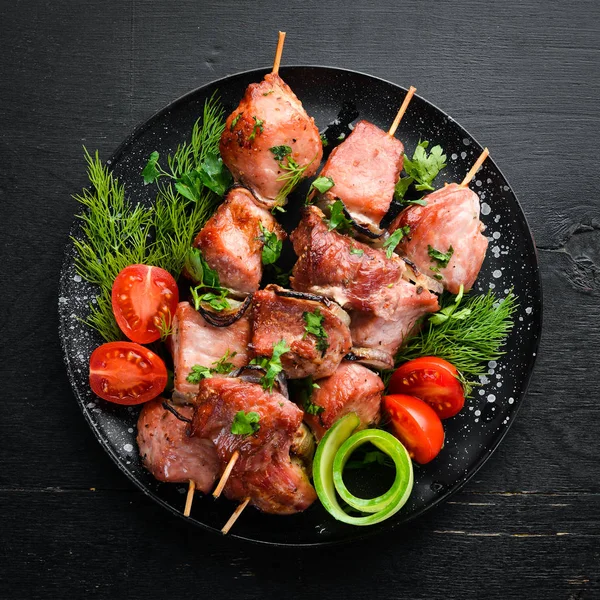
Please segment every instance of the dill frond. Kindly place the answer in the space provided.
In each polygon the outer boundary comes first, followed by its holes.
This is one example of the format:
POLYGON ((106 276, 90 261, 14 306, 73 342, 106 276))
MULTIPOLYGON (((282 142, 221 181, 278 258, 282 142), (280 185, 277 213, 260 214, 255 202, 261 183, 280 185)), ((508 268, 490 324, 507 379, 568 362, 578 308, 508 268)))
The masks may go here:
MULTIPOLYGON (((436 356, 444 359, 453 364, 461 374, 468 394, 472 385, 477 384, 476 379, 487 372, 487 362, 499 359, 504 353, 502 347, 513 326, 513 316, 517 306, 516 297, 511 291, 505 299, 499 299, 493 292, 489 291, 485 295, 466 297, 461 306, 465 311, 461 318, 449 318, 437 326, 428 321, 418 334, 408 340, 396 355, 396 365, 421 356, 436 356)), ((452 298, 447 305, 455 303, 452 298)))

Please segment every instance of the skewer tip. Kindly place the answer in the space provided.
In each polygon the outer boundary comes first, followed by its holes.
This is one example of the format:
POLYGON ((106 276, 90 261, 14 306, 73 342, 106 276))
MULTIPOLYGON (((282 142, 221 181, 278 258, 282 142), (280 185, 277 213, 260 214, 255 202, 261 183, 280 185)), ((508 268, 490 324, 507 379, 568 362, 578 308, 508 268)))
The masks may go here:
POLYGON ((188 489, 185 506, 183 514, 186 518, 190 516, 193 499, 194 495, 195 487, 195 482, 190 479, 188 489))
POLYGON ((218 484, 213 493, 213 497, 216 499, 220 496, 237 461, 239 457, 239 452, 237 449, 232 455, 228 463, 225 468, 221 477, 218 484))
POLYGON ((274 74, 278 74, 281 59, 286 32, 280 31, 278 33, 278 40, 276 52, 272 72, 274 74))
POLYGON ((228 533, 250 501, 250 497, 246 497, 244 501, 240 504, 238 506, 222 529, 221 532, 225 535, 228 533))
POLYGON ((388 132, 389 137, 393 137, 399 125, 416 90, 415 86, 410 86, 410 87, 394 120, 388 132))
POLYGON ((479 169, 483 163, 489 155, 489 151, 487 147, 483 149, 481 154, 477 160, 473 165, 461 183, 459 187, 467 187, 476 174, 479 169))

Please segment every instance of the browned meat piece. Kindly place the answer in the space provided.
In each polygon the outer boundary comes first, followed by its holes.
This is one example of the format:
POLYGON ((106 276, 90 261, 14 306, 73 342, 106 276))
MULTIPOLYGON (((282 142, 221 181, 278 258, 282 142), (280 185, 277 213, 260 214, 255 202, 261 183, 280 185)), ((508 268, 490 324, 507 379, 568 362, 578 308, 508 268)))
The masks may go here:
POLYGON ((257 206, 250 191, 241 187, 235 187, 229 191, 225 201, 197 235, 194 241, 194 246, 200 249, 209 266, 217 272, 222 286, 244 293, 252 293, 258 289, 262 275, 262 250, 264 245, 260 225, 270 232, 275 232, 279 239, 284 239, 286 235, 273 216, 266 210, 257 206))
POLYGON ((332 202, 337 198, 341 199, 351 216, 360 224, 372 228, 376 228, 388 210, 394 195, 395 185, 398 181, 403 165, 404 146, 401 142, 369 122, 363 120, 357 123, 353 131, 345 141, 333 150, 320 175, 330 177, 334 182, 334 186, 325 194, 325 198, 332 202))
POLYGON ((187 302, 180 302, 173 321, 173 334, 170 339, 170 343, 174 364, 174 399, 193 402, 198 392, 198 384, 194 384, 187 381, 187 377, 195 364, 210 368, 229 351, 230 357, 228 361, 236 367, 245 366, 249 361, 248 347, 250 340, 250 323, 246 314, 228 327, 216 327, 211 325, 187 302))
POLYGON ((305 178, 316 174, 322 157, 322 143, 313 118, 308 116, 301 103, 286 83, 277 74, 269 73, 262 82, 249 85, 243 98, 238 106, 228 118, 220 143, 221 157, 237 181, 251 188, 268 209, 283 203, 285 199, 280 197, 289 173, 281 168, 279 163, 288 164, 286 160, 278 159, 271 149, 280 146, 286 146, 291 149, 291 157, 301 168, 309 164, 304 173, 305 178))
POLYGON ((192 425, 192 435, 210 440, 215 444, 218 455, 223 464, 227 464, 236 450, 240 455, 223 490, 228 498, 241 501, 250 496, 251 503, 264 512, 278 514, 291 514, 305 510, 316 498, 316 493, 300 463, 290 457, 290 446, 302 422, 302 411, 278 392, 267 393, 259 384, 247 382, 240 379, 216 376, 202 381, 192 425), (238 435, 230 433, 235 416, 239 411, 259 413, 260 418, 258 431, 250 435, 238 435))
POLYGON ((322 221, 323 214, 318 208, 311 206, 306 209, 300 224, 291 236, 295 251, 299 258, 293 270, 291 281, 293 289, 322 295, 334 300, 344 308, 369 312, 388 320, 401 319, 402 309, 401 300, 406 295, 405 286, 410 284, 403 279, 407 265, 398 257, 387 258, 385 252, 370 247, 333 231, 328 231, 327 225, 322 221))
POLYGON ((327 430, 339 419, 350 412, 354 412, 359 416, 361 423, 360 428, 363 429, 370 425, 378 422, 380 418, 380 404, 384 388, 384 384, 377 374, 363 366, 355 363, 344 361, 332 376, 318 381, 319 388, 315 388, 312 394, 311 402, 324 409, 319 415, 305 414, 305 420, 312 429, 317 440, 321 439, 327 430))
MULTIPOLYGON (((144 404, 138 420, 137 429, 137 442, 144 465, 157 480, 167 482, 187 483, 190 479, 194 481, 198 490, 208 494, 223 469, 214 445, 209 439, 189 437, 186 432, 187 424, 162 407, 162 399, 157 399, 144 404)), ((187 418, 192 418, 193 408, 183 406, 178 408, 178 413, 187 418)))
POLYGON ((253 301, 252 324, 252 348, 257 356, 272 356, 274 345, 283 339, 291 350, 280 357, 287 378, 293 379, 302 378, 311 375, 315 378, 325 377, 332 374, 338 367, 344 355, 350 350, 351 344, 348 315, 334 303, 328 302, 330 308, 323 302, 294 297, 286 297, 282 295, 290 292, 274 285, 270 285, 265 289, 254 294, 253 301), (306 331, 307 319, 314 319, 319 322, 325 335, 320 337, 306 331))
POLYGON ((402 309, 400 317, 397 321, 384 320, 369 313, 356 311, 352 313, 351 329, 353 345, 357 347, 377 349, 388 354, 388 363, 393 366, 393 358, 405 338, 411 334, 419 318, 430 312, 436 312, 439 308, 437 297, 422 286, 406 282, 402 287, 404 295, 398 299, 402 309))
POLYGON ((480 210, 479 198, 476 193, 466 187, 451 184, 426 196, 427 206, 413 205, 403 211, 392 224, 390 231, 409 225, 410 233, 399 245, 396 250, 414 262, 424 273, 439 279, 447 290, 454 294, 458 293, 461 283, 466 291, 470 290, 476 279, 484 260, 488 242, 482 232, 484 227, 479 218, 480 210), (431 256, 431 248, 444 254, 452 252, 446 267, 431 256))

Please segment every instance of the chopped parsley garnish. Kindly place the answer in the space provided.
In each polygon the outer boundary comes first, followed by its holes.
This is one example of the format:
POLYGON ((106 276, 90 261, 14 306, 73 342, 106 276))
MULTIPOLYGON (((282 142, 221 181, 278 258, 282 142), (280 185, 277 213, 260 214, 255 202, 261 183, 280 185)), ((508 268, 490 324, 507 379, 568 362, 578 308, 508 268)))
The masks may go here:
POLYGON ((364 254, 364 250, 357 248, 352 245, 350 247, 350 254, 359 256, 363 256, 364 254))
POLYGON ((173 180, 176 191, 186 198, 194 202, 201 201, 203 192, 205 187, 222 197, 233 182, 232 176, 223 163, 222 159, 215 153, 207 153, 197 168, 188 169, 184 173, 176 175, 172 172, 165 171, 158 163, 160 153, 153 151, 150 156, 142 172, 144 184, 152 183, 161 177, 167 177, 173 180))
POLYGON ((287 156, 291 155, 292 151, 292 147, 285 145, 275 146, 270 148, 270 150, 274 156, 277 161, 283 161, 287 156))
POLYGON ((281 356, 290 350, 285 341, 282 339, 273 346, 273 352, 271 357, 258 357, 252 360, 249 364, 255 364, 261 366, 265 371, 265 375, 262 376, 260 381, 263 388, 271 393, 276 378, 283 369, 281 362, 281 356))
POLYGON ((217 361, 213 362, 214 367, 209 368, 198 364, 192 366, 190 372, 186 378, 187 381, 194 384, 198 384, 202 379, 211 378, 214 373, 221 374, 226 374, 233 370, 234 366, 231 362, 227 362, 228 358, 233 358, 236 354, 236 352, 230 353, 229 349, 222 358, 217 361))
POLYGON ((260 427, 260 415, 256 412, 253 411, 246 413, 242 410, 237 412, 231 426, 231 433, 235 435, 250 435, 259 431, 260 427))
POLYGON ((449 247, 447 252, 445 253, 437 250, 430 245, 428 245, 428 255, 434 260, 438 263, 439 267, 443 268, 447 267, 450 260, 454 252, 454 250, 452 246, 449 247))
POLYGON ((389 238, 383 243, 383 248, 386 248, 386 254, 387 258, 392 258, 395 249, 398 245, 402 239, 410 233, 410 227, 408 225, 399 228, 391 234, 389 238))
POLYGON ((309 376, 303 379, 298 380, 296 389, 299 390, 299 397, 303 410, 308 414, 317 416, 323 412, 324 408, 312 402, 312 397, 314 389, 321 389, 318 384, 313 382, 312 376, 309 376))
POLYGON ((218 311, 229 310, 230 305, 227 299, 227 289, 221 289, 218 293, 210 292, 200 294, 198 289, 204 286, 199 286, 190 289, 194 303, 195 309, 199 310, 201 304, 207 304, 214 310, 218 311))
POLYGON ((197 364, 192 366, 190 372, 186 378, 189 383, 195 384, 199 384, 202 379, 208 378, 212 378, 212 371, 210 368, 197 364))
POLYGON ((283 287, 289 287, 290 282, 290 278, 293 268, 287 271, 286 271, 274 263, 272 266, 275 282, 279 285, 283 287))
POLYGON ((315 336, 317 340, 316 347, 322 354, 329 348, 328 335, 323 326, 324 316, 319 309, 316 309, 312 312, 303 312, 303 318, 305 322, 305 332, 302 339, 306 339, 307 335, 311 334, 315 336))
POLYGON ((204 258, 200 249, 193 247, 188 250, 185 260, 185 269, 189 277, 199 286, 221 289, 218 272, 210 267, 204 258))
POLYGON ((226 374, 234 370, 235 366, 234 364, 228 361, 228 359, 233 358, 238 353, 235 351, 231 353, 228 349, 225 354, 217 361, 213 362, 214 367, 211 368, 211 372, 222 374, 226 374))
POLYGON ((427 201, 422 198, 418 199, 410 200, 406 199, 405 196, 410 186, 415 180, 411 177, 401 177, 395 187, 394 197, 396 201, 404 205, 408 205, 415 204, 423 206, 427 206, 427 201))
POLYGON ((275 233, 265 228, 261 222, 259 223, 261 234, 259 239, 263 242, 262 257, 262 264, 267 265, 275 263, 278 259, 281 253, 283 246, 283 241, 279 239, 275 233))
POLYGON ((321 134, 320 136, 321 142, 323 147, 327 147, 329 144, 329 142, 325 134, 321 134))
POLYGON ((404 169, 407 175, 415 181, 415 188, 419 191, 426 190, 433 191, 434 187, 431 184, 440 171, 446 166, 446 157, 441 146, 437 145, 432 148, 428 155, 427 150, 429 145, 429 141, 420 141, 414 152, 411 160, 405 154, 404 159, 404 169))
POLYGON ((331 177, 325 176, 320 176, 313 181, 311 185, 311 189, 317 189, 320 193, 324 193, 331 189, 335 185, 334 181, 331 177))
POLYGON ((275 90, 270 90, 268 91, 263 93, 263 96, 267 96, 275 92, 273 91, 275 90))
POLYGON ((328 224, 328 230, 330 231, 335 229, 342 233, 352 231, 352 224, 351 220, 347 218, 344 212, 344 206, 341 200, 337 199, 330 208, 330 216, 326 221, 328 224))
POLYGON ((248 141, 253 141, 255 138, 258 132, 262 133, 264 130, 264 121, 260 119, 255 116, 252 117, 255 123, 253 127, 253 129, 251 133, 248 137, 248 141))
POLYGON ((230 125, 230 131, 233 131, 235 127, 239 121, 243 114, 243 112, 240 112, 235 116, 230 125))

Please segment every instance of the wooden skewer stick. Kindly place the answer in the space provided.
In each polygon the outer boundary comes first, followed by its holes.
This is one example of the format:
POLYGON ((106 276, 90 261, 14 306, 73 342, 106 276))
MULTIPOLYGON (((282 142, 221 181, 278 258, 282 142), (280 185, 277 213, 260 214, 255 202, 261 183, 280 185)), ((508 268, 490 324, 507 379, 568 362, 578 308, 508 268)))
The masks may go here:
POLYGON ((274 74, 278 74, 281 59, 283 48, 285 38, 286 34, 285 32, 279 31, 279 35, 275 58, 272 73, 274 74))
POLYGON ((488 148, 486 146, 477 160, 471 168, 461 183, 459 187, 467 187, 489 154, 488 148))
POLYGON ((239 452, 237 449, 232 455, 226 467, 216 488, 213 493, 214 498, 218 498, 222 492, 233 469, 239 457, 239 452))
POLYGON ((190 479, 189 481, 189 485, 186 500, 184 511, 183 513, 186 518, 190 516, 193 499, 194 495, 195 487, 195 482, 190 479))
POLYGON ((399 125, 401 120, 404 115, 409 104, 416 90, 415 86, 410 86, 410 87, 398 112, 388 132, 389 137, 393 137, 399 125))
POLYGON ((224 535, 228 533, 231 528, 237 520, 250 501, 250 497, 247 497, 235 510, 227 522, 221 530, 224 535))

